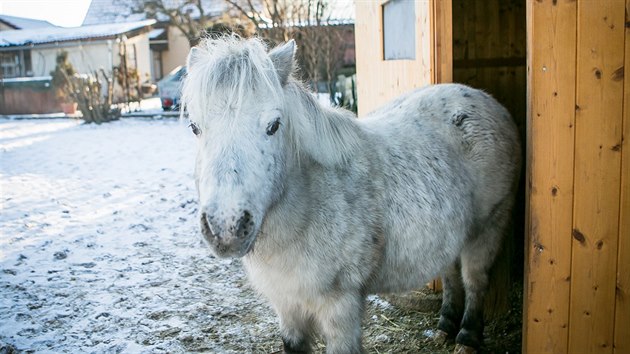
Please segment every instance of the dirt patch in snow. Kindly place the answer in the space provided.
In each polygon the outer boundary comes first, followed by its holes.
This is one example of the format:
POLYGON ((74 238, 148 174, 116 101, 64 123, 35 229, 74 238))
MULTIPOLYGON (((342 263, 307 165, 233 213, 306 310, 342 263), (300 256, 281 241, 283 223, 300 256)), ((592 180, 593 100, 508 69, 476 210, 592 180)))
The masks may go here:
MULTIPOLYGON (((0 120, 0 166, 2 211, 0 218, 0 353, 21 352, 56 352, 171 353, 194 352, 238 353, 272 353, 281 350, 277 319, 265 302, 251 290, 238 260, 215 260, 199 239, 196 220, 197 206, 192 175, 195 141, 185 124, 176 120, 139 120, 130 119, 99 126, 83 125, 73 120, 34 120, 22 121, 0 120)), ((427 309, 396 305, 396 298, 370 296, 364 321, 364 343, 367 351, 376 353, 451 352, 454 345, 440 346, 428 340, 437 322, 437 296, 425 291, 414 294, 418 301, 429 304, 427 309)), ((486 345, 489 352, 520 352, 520 312, 514 312, 488 327, 486 345)), ((514 307, 513 311, 520 311, 520 301, 515 291, 514 307)), ((316 347, 320 352, 325 349, 320 340, 316 347)))

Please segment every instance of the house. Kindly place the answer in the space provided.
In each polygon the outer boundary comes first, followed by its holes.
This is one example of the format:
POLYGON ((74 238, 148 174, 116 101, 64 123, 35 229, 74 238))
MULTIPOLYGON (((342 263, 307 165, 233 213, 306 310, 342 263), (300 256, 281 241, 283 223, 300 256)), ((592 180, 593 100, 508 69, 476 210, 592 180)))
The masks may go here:
MULTIPOLYGON (((32 29, 49 29, 57 27, 46 21, 18 17, 6 15, 0 15, 0 32, 5 31, 32 29)), ((0 65, 2 77, 9 77, 26 76, 27 74, 19 63, 22 63, 26 60, 30 60, 29 53, 24 54, 24 52, 10 53, 0 52, 0 65)), ((0 42, 3 35, 5 34, 0 34, 0 42)))
POLYGON ((429 83, 463 82, 489 91, 509 109, 521 128, 526 155, 520 216, 523 232, 515 232, 516 246, 524 260, 523 279, 523 353, 630 353, 630 104, 630 75, 623 73, 630 65, 630 28, 628 20, 630 2, 614 0, 583 1, 565 0, 483 0, 428 0, 424 1, 376 0, 356 2, 357 74, 359 83, 359 116, 364 115, 397 95, 429 83))
POLYGON ((54 27, 7 30, 0 32, 0 56, 2 60, 0 75, 1 82, 0 103, 0 113, 49 113, 61 111, 56 105, 51 105, 50 74, 55 68, 57 55, 62 50, 68 52, 69 60, 77 72, 82 74, 91 73, 101 69, 110 77, 116 67, 126 62, 126 70, 136 70, 140 82, 151 81, 151 60, 149 48, 149 35, 156 20, 144 20, 132 22, 95 25, 72 28, 54 27), (34 101, 48 102, 40 104, 34 101))
POLYGON ((64 50, 68 52, 71 63, 79 73, 90 73, 103 67, 109 73, 111 68, 119 64, 121 53, 126 50, 129 62, 145 78, 150 72, 150 54, 148 49, 149 33, 156 20, 144 20, 135 22, 85 26, 75 28, 53 27, 43 31, 39 29, 10 30, 1 32, 0 45, 0 52, 3 58, 16 58, 10 64, 2 67, 2 77, 6 78, 26 76, 47 76, 55 67, 55 59, 59 51, 64 50))
MULTIPOLYGON (((157 81, 177 67, 184 64, 190 48, 189 41, 178 28, 169 24, 168 19, 163 16, 157 15, 154 30, 149 33, 150 64, 152 81, 157 81)), ((122 23, 132 21, 144 20, 149 17, 142 10, 138 8, 137 1, 131 0, 121 0, 117 1, 107 0, 92 0, 82 26, 111 23, 122 23)), ((203 0, 205 11, 210 17, 219 16, 226 10, 224 1, 208 0, 203 0)), ((179 3, 174 0, 164 0, 167 5, 179 3)))

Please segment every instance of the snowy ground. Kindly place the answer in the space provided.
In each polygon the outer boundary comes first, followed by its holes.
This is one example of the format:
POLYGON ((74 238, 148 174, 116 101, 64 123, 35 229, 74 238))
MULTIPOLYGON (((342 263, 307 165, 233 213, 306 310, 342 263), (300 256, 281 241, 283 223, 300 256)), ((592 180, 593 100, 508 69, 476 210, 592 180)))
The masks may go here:
POLYGON ((2 210, 0 216, 0 352, 8 348, 41 352, 175 352, 206 351, 216 352, 273 351, 271 347, 258 346, 266 341, 277 345, 275 318, 264 303, 247 288, 239 262, 213 259, 199 240, 196 221, 196 198, 192 176, 195 142, 188 128, 176 120, 125 120, 103 125, 81 125, 77 120, 0 120, 0 166, 2 210))

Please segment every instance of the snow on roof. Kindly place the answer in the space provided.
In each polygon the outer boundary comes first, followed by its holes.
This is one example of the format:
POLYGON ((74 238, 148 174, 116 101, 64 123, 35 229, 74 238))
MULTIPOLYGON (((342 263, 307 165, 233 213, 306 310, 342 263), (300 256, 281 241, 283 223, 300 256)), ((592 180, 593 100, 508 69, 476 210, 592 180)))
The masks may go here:
POLYGON ((161 36, 165 31, 165 29, 163 28, 157 28, 159 29, 154 29, 149 32, 149 39, 155 39, 161 36))
POLYGON ((16 29, 23 29, 46 28, 52 28, 56 27, 56 26, 47 21, 28 18, 18 17, 0 14, 0 21, 1 21, 16 29))
POLYGON ((57 42, 98 38, 111 37, 147 27, 155 23, 155 20, 146 20, 137 22, 106 24, 77 27, 72 28, 56 27, 44 30, 40 29, 1 31, 0 42, 0 47, 25 46, 23 45, 52 43, 57 42))
MULTIPOLYGON (((146 19, 147 15, 142 10, 141 1, 137 0, 92 0, 85 18, 82 25, 87 25, 107 23, 135 21, 146 19)), ((226 6, 223 0, 201 0, 206 14, 213 16, 222 14, 225 10, 226 6)), ((187 0, 161 0, 167 8, 176 8, 191 2, 187 0)), ((164 15, 158 14, 157 20, 164 23, 168 20, 164 15)), ((193 18, 196 12, 196 6, 188 5, 192 11, 193 18)))

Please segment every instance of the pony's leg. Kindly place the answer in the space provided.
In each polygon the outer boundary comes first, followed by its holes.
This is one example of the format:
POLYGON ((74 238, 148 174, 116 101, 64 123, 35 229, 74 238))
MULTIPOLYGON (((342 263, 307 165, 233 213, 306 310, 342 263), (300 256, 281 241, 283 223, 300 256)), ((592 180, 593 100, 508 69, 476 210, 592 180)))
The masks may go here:
POLYGON ((510 211, 511 205, 508 199, 498 207, 479 234, 470 243, 466 244, 460 256, 462 277, 465 290, 465 309, 459 332, 456 338, 456 343, 463 346, 478 349, 483 343, 484 320, 483 315, 484 300, 488 287, 490 270, 500 250, 503 237, 511 215, 510 211))
POLYGON ((321 308, 321 312, 317 315, 320 328, 326 342, 326 354, 358 354, 363 353, 361 338, 362 333, 361 324, 364 308, 364 297, 357 293, 344 293, 337 294, 325 300, 321 308))
POLYGON ((288 354, 311 353, 312 327, 312 318, 306 314, 297 307, 291 307, 277 310, 280 320, 280 330, 283 343, 283 352, 288 354))
POLYGON ((443 332, 442 338, 437 339, 445 341, 446 337, 454 338, 458 333, 464 309, 464 302, 465 292, 463 286, 459 260, 457 260, 447 268, 442 276, 443 290, 442 294, 443 296, 438 325, 438 329, 443 332))
POLYGON ((456 338, 456 343, 469 347, 475 348, 479 348, 483 342, 483 331, 484 325, 483 313, 484 299, 488 284, 488 275, 490 267, 492 263, 484 257, 477 258, 470 252, 466 252, 466 255, 462 254, 462 274, 465 291, 465 308, 459 331, 456 338))

